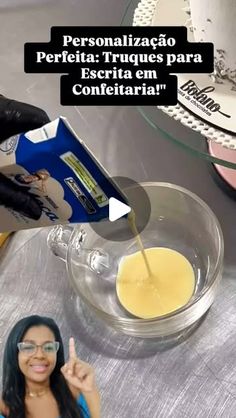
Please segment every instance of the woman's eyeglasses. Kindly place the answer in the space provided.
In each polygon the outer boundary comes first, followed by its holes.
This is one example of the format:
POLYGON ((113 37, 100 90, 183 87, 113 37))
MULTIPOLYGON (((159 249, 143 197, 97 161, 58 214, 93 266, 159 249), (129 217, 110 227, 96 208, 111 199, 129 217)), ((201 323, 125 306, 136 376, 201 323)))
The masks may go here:
POLYGON ((27 342, 21 342, 17 344, 18 349, 21 353, 29 355, 32 355, 36 353, 38 348, 41 348, 44 353, 46 354, 50 354, 57 353, 58 350, 60 345, 59 342, 55 341, 51 342, 47 342, 41 345, 36 345, 35 343, 27 342))

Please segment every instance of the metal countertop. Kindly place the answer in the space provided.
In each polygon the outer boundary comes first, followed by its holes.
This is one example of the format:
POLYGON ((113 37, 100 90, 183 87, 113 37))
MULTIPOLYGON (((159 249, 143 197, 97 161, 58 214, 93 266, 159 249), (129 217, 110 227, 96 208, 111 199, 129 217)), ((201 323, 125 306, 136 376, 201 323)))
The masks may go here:
MULTIPOLYGON (((64 108, 59 105, 59 75, 23 74, 23 43, 29 41, 49 41, 49 28, 53 25, 114 25, 120 22, 127 1, 94 0, 42 1, 30 0, 26 1, 10 1, 0 4, 1 49, 0 56, 1 70, 0 93, 43 107, 52 119, 60 114, 66 116, 80 135, 112 175, 126 176, 138 181, 165 181, 178 184, 196 193, 208 203, 220 221, 225 239, 225 266, 223 278, 216 301, 201 325, 185 342, 166 351, 158 352, 154 343, 121 336, 109 329, 97 329, 90 318, 86 319, 80 305, 76 308, 73 292, 69 287, 64 263, 54 257, 46 247, 47 229, 18 232, 1 253, 0 276, 0 352, 1 356, 8 332, 15 322, 23 316, 35 313, 52 316, 59 324, 65 343, 70 335, 74 335, 77 342, 78 356, 94 365, 102 394, 103 418, 167 418, 236 417, 236 252, 235 203, 225 195, 214 183, 209 173, 208 164, 189 154, 165 140, 160 133, 154 131, 134 108, 96 107, 64 108)), ((161 126, 167 124, 180 135, 198 135, 172 121, 159 111, 161 126)))

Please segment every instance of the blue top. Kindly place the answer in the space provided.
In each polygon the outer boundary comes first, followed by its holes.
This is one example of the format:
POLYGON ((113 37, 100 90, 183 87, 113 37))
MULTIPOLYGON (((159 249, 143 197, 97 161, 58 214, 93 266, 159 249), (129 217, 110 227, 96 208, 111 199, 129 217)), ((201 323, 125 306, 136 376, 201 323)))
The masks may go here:
POLYGON ((91 418, 87 404, 85 399, 83 395, 81 394, 79 398, 77 400, 78 405, 81 407, 82 412, 84 416, 84 418, 91 418))
MULTIPOLYGON (((85 398, 84 399, 83 395, 79 395, 81 396, 77 399, 77 403, 81 408, 83 415, 84 418, 91 418, 88 408, 85 398)), ((0 418, 6 418, 2 415, 0 415, 0 418)))

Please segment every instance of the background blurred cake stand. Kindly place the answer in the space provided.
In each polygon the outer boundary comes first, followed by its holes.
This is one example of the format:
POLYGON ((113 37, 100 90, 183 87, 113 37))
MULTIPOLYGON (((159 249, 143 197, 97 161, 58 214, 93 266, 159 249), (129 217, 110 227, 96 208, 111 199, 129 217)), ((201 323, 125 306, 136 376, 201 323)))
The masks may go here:
MULTIPOLYGON (((138 106, 138 110, 150 125, 155 129, 162 132, 162 134, 165 138, 182 147, 198 157, 203 158, 212 163, 209 168, 211 173, 219 186, 232 197, 236 198, 236 135, 219 127, 213 126, 192 113, 185 107, 179 103, 175 106, 138 106), (160 111, 166 113, 167 118, 160 117, 160 111), (177 125, 175 121, 181 122, 177 125), (188 135, 185 134, 188 129, 188 135)), ((127 26, 151 26, 158 4, 158 0, 131 0, 126 10, 122 20, 122 25, 127 26)))

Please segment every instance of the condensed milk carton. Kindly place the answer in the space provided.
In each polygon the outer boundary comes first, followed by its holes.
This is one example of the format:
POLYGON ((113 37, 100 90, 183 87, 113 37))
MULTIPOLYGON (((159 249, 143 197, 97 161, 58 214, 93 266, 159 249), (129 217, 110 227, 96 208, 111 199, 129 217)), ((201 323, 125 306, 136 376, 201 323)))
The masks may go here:
POLYGON ((7 140, 0 145, 0 232, 11 231, 52 225, 64 223, 73 223, 96 222, 109 218, 109 198, 113 197, 126 204, 126 198, 109 176, 106 171, 87 147, 76 134, 66 118, 61 117, 37 129, 12 137, 7 140))

